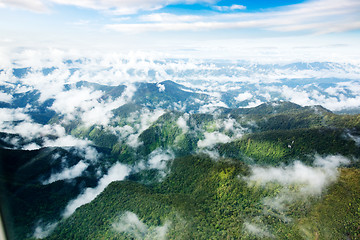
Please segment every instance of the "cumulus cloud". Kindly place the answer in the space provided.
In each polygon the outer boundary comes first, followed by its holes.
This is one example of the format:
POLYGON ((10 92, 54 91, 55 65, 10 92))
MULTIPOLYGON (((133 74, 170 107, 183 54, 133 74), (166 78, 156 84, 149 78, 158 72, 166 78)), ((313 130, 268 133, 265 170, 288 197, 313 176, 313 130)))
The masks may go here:
MULTIPOLYGON (((92 141, 76 138, 70 135, 67 135, 64 127, 58 124, 48 124, 44 125, 42 124, 34 123, 28 115, 24 113, 26 111, 23 109, 12 109, 0 108, 0 127, 0 131, 13 134, 17 134, 21 136, 24 140, 31 141, 37 139, 41 139, 41 143, 36 143, 32 142, 24 146, 17 146, 24 148, 22 149, 31 150, 38 149, 42 147, 76 147, 82 149, 86 149, 85 152, 91 152, 92 150, 87 147, 92 141)), ((97 159, 97 154, 92 156, 96 156, 97 159)), ((87 156, 89 156, 94 153, 92 153, 87 156)))
POLYGON ((105 94, 101 91, 95 91, 89 88, 84 87, 80 89, 72 89, 68 91, 63 91, 54 96, 55 100, 51 108, 57 112, 64 115, 66 119, 73 120, 79 116, 84 124, 89 125, 99 124, 100 125, 107 125, 113 115, 112 110, 113 110, 127 103, 131 100, 136 89, 133 85, 128 85, 122 95, 114 100, 110 99, 105 101, 100 98, 105 94))
POLYGON ((86 188, 77 198, 70 201, 66 207, 63 213, 63 217, 66 218, 70 216, 74 213, 76 209, 83 205, 88 203, 95 199, 109 184, 114 181, 120 181, 124 179, 130 172, 130 168, 122 164, 118 163, 114 165, 108 170, 108 173, 101 178, 98 183, 97 187, 93 188, 86 188))
POLYGON ((164 170, 166 169, 166 165, 168 161, 173 159, 175 158, 175 154, 170 150, 164 150, 160 148, 158 148, 149 154, 149 156, 148 163, 150 168, 156 168, 154 169, 164 170))
POLYGON ((113 229, 117 232, 126 233, 130 235, 136 239, 154 239, 165 240, 170 224, 169 222, 165 222, 163 226, 148 226, 140 220, 136 214, 131 212, 125 212, 119 217, 117 221, 112 224, 113 229))
POLYGON ((315 160, 312 166, 308 166, 298 161, 295 162, 291 165, 279 167, 264 167, 254 166, 252 167, 250 176, 243 178, 248 182, 249 186, 259 185, 265 187, 270 183, 274 183, 279 184, 280 188, 276 192, 275 196, 269 196, 262 199, 263 209, 262 213, 252 219, 251 223, 245 222, 243 227, 245 232, 249 232, 258 236, 265 236, 271 234, 263 223, 262 218, 271 215, 286 223, 291 222, 291 217, 287 215, 287 211, 292 204, 300 200, 306 201, 308 197, 321 195, 329 185, 335 183, 338 177, 338 167, 349 164, 350 160, 342 156, 326 156, 328 157, 315 156, 315 160))
POLYGON ((116 231, 121 232, 125 232, 132 235, 137 239, 144 239, 146 235, 148 230, 147 225, 140 221, 136 214, 131 212, 125 212, 120 218, 118 222, 112 224, 113 227, 116 231))
POLYGON ((159 88, 159 92, 164 92, 165 90, 165 85, 158 83, 155 85, 159 88))
POLYGON ((25 113, 25 109, 21 108, 16 109, 0 108, 0 126, 1 128, 5 128, 10 124, 17 121, 29 121, 31 120, 29 116, 25 113))
POLYGON ((245 101, 250 99, 254 96, 249 92, 247 91, 243 93, 241 93, 236 97, 234 99, 239 102, 245 101))
POLYGON ((4 92, 0 91, 0 102, 4 102, 11 103, 12 99, 13 99, 12 95, 8 94, 4 92))
MULTIPOLYGON (((322 69, 314 69, 310 63, 306 69, 291 66, 255 65, 247 62, 243 64, 226 63, 218 64, 216 60, 182 59, 172 59, 160 53, 133 52, 128 54, 97 54, 77 55, 67 52, 44 51, 36 51, 30 54, 26 51, 10 54, 6 58, 22 67, 31 67, 31 71, 22 81, 23 85, 27 85, 41 92, 41 99, 45 100, 63 91, 64 84, 73 83, 79 81, 85 81, 109 85, 127 84, 137 81, 149 81, 152 71, 157 73, 156 81, 165 80, 174 80, 188 87, 204 90, 206 94, 211 95, 211 91, 217 92, 221 91, 225 92, 234 87, 238 88, 244 83, 256 83, 263 82, 267 83, 280 82, 284 79, 311 78, 339 78, 358 79, 360 75, 359 65, 349 64, 323 63, 322 69), (45 77, 40 70, 44 67, 55 67, 56 69, 45 77), (67 64, 63 62, 70 59, 74 62, 67 64), (70 68, 78 70, 70 73, 70 68), (77 58, 85 60, 76 62, 77 58), (195 81, 188 81, 190 79, 195 81)), ((6 78, 15 83, 18 79, 12 79, 12 71, 0 72, 6 78)), ((271 63, 277 63, 282 61, 283 57, 272 59, 271 63)), ((324 57, 323 61, 329 61, 329 57, 324 57)), ((342 63, 345 58, 339 59, 342 63)), ((352 85, 358 85, 356 81, 352 85)))
POLYGON ((78 139, 70 135, 67 135, 63 126, 57 124, 49 125, 50 124, 45 125, 34 123, 30 117, 25 113, 27 109, 14 109, 0 108, 0 131, 13 134, 18 134, 22 137, 27 140, 32 140, 40 137, 43 141, 42 145, 40 146, 34 143, 31 143, 24 147, 29 150, 37 149, 41 147, 64 147, 69 146, 84 147, 90 144, 91 142, 87 140, 78 139), (50 138, 47 136, 53 136, 50 138))
POLYGON ((89 165, 89 164, 82 162, 84 161, 79 161, 77 164, 70 168, 63 169, 62 172, 56 173, 51 175, 49 179, 41 183, 44 185, 49 184, 50 184, 56 181, 62 180, 66 180, 75 178, 81 176, 83 172, 89 165))
POLYGON ((211 147, 218 143, 226 143, 230 141, 231 140, 230 137, 224 134, 217 131, 216 131, 209 133, 210 132, 205 132, 204 135, 205 138, 203 140, 199 140, 197 144, 198 147, 201 148, 211 147))
POLYGON ((314 163, 314 167, 308 166, 298 161, 291 165, 283 167, 252 167, 252 174, 246 179, 252 184, 259 184, 264 186, 270 182, 275 182, 284 186, 297 185, 301 185, 300 189, 302 193, 314 195, 320 195, 328 185, 336 181, 338 174, 337 167, 348 164, 350 163, 349 159, 341 156, 330 156, 324 157, 316 156, 314 163))
POLYGON ((184 114, 184 115, 179 117, 176 122, 177 126, 181 128, 182 130, 183 135, 185 133, 189 130, 189 126, 187 124, 187 120, 189 119, 189 115, 188 114, 184 114))
POLYGON ((220 120, 220 119, 216 121, 218 126, 221 128, 224 128, 224 130, 227 134, 231 134, 231 139, 233 140, 241 138, 246 130, 248 130, 241 126, 241 124, 234 119, 232 118, 227 118, 223 120, 220 120))
POLYGON ((134 133, 129 135, 128 136, 125 142, 131 147, 136 148, 142 144, 143 143, 139 141, 138 137, 142 132, 150 127, 152 123, 156 121, 159 117, 165 113, 166 112, 162 109, 156 109, 152 111, 146 108, 144 108, 131 114, 129 118, 127 120, 131 125, 132 123, 132 129, 134 129, 134 133))
POLYGON ((213 100, 205 104, 200 106, 199 111, 201 113, 212 113, 216 110, 222 107, 225 108, 229 107, 223 102, 219 100, 213 100))
POLYGON ((80 147, 82 148, 87 146, 92 142, 88 140, 79 139, 74 137, 70 135, 63 135, 65 136, 60 136, 60 137, 54 140, 46 138, 43 146, 48 147, 72 147, 70 146, 80 147))
POLYGON ((320 105, 330 110, 335 111, 340 111, 340 110, 356 108, 360 107, 360 96, 356 95, 352 96, 348 95, 344 95, 344 93, 338 93, 335 97, 333 90, 325 89, 333 96, 327 96, 323 94, 317 90, 310 90, 303 88, 299 87, 291 88, 287 86, 283 86, 277 90, 287 100, 292 102, 303 106, 316 105, 320 105))

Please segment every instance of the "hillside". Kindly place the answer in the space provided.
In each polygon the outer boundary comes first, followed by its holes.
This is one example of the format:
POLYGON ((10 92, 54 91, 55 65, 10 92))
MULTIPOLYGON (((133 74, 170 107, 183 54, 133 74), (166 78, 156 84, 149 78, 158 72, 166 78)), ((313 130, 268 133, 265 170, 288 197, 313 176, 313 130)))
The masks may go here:
MULTIPOLYGON (((75 145, 66 147, 45 147, 51 143, 61 143, 65 137, 51 133, 33 138, 11 133, 1 133, 0 150, 3 207, 5 206, 10 239, 31 239, 36 238, 57 239, 250 239, 262 238, 294 239, 313 238, 324 239, 359 238, 358 202, 355 196, 359 196, 358 183, 360 115, 337 115, 319 106, 304 107, 288 102, 270 102, 251 108, 219 108, 215 114, 154 109, 135 102, 123 105, 114 110, 108 125, 85 125, 77 119, 63 122, 63 116, 55 115, 48 123, 53 126, 62 125, 68 140, 75 145), (338 211, 346 211, 339 221, 329 215, 338 211), (38 150, 23 150, 35 144, 38 150), (317 178, 322 179, 316 186, 312 181, 317 178), (301 173, 295 180, 291 178, 301 173), (330 237, 329 232, 337 233, 330 237), (277 205, 269 204, 277 201, 277 205)), ((166 81, 164 85, 171 93, 171 98, 181 98, 180 86, 166 81)), ((158 98, 150 92, 156 85, 146 85, 140 94, 158 98)), ((79 83, 77 87, 88 86, 88 83, 79 83)), ((111 95, 111 88, 103 88, 111 95)), ((91 87, 100 88, 99 84, 91 87)))

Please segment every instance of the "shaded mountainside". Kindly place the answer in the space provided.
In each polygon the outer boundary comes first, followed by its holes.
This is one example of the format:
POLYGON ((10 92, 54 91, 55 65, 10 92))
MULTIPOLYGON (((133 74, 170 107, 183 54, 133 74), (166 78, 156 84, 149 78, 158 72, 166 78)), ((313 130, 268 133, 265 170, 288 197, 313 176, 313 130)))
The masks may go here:
POLYGON ((4 204, 1 209, 7 214, 8 222, 12 228, 9 228, 9 235, 10 239, 23 239, 34 231, 34 223, 39 221, 50 222, 57 221, 61 212, 69 201, 78 195, 83 187, 96 186, 97 180, 94 166, 88 166, 86 175, 79 176, 71 181, 66 179, 48 184, 43 183, 54 173, 62 171, 62 168, 66 166, 71 167, 76 166, 83 158, 76 153, 76 149, 50 148, 42 148, 44 149, 30 151, 18 150, 0 149, 0 157, 1 161, 0 168, 2 173, 0 186, 2 187, 1 199, 4 204))

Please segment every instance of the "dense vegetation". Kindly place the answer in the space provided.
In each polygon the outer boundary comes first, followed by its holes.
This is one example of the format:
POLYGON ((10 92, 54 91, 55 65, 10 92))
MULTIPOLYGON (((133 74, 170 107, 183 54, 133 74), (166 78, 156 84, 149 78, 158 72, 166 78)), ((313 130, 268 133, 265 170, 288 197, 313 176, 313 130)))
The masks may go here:
POLYGON ((126 239, 135 237, 130 232, 117 232, 113 225, 122 214, 127 211, 135 213, 146 225, 154 227, 162 226, 169 221, 168 239, 252 239, 261 236, 267 239, 266 235, 255 235, 244 228, 244 223, 251 221, 262 224, 264 228, 270 229, 269 234, 278 239, 302 239, 307 233, 309 239, 317 237, 321 239, 343 239, 349 236, 354 239, 360 237, 360 231, 358 227, 360 223, 359 213, 360 202, 357 197, 360 192, 359 185, 359 171, 355 169, 342 169, 340 181, 329 189, 327 193, 320 199, 298 200, 289 208, 285 214, 292 221, 283 221, 281 216, 263 213, 263 198, 271 196, 276 196, 279 192, 280 186, 273 185, 263 188, 250 186, 240 176, 248 175, 248 167, 241 162, 226 159, 216 162, 204 156, 181 157, 174 161, 171 168, 171 173, 160 183, 150 186, 142 185, 132 181, 114 182, 94 201, 79 209, 73 216, 62 222, 52 235, 46 239, 126 239))
MULTIPOLYGON (((43 148, 31 151, 17 149, 10 139, 17 139, 17 146, 25 146, 31 142, 14 134, 0 133, 0 145, 2 202, 7 203, 8 216, 13 216, 10 237, 14 239, 32 239, 35 228, 39 223, 58 223, 54 231, 46 239, 162 239, 293 239, 360 239, 360 175, 359 168, 360 148, 357 139, 360 134, 360 115, 337 115, 321 107, 304 107, 286 102, 267 103, 254 108, 233 109, 219 108, 215 114, 189 113, 167 110, 151 123, 145 122, 143 116, 157 115, 156 110, 143 105, 149 101, 155 105, 163 102, 187 99, 173 82, 163 82, 171 94, 159 91, 157 84, 145 84, 139 88, 143 98, 114 110, 109 126, 93 125, 84 125, 77 119, 64 123, 66 133, 80 139, 92 140, 92 146, 99 154, 98 161, 89 163, 84 173, 71 179, 60 180, 47 184, 42 184, 51 174, 76 165, 84 158, 75 148, 43 148), (343 155, 352 162, 339 170, 338 180, 329 185, 320 195, 312 194, 300 197, 302 184, 282 185, 274 180, 266 185, 250 183, 248 179, 254 166, 277 167, 291 166, 298 160, 307 167, 318 168, 314 163, 316 156, 343 155), (91 202, 80 207, 69 218, 62 218, 62 212, 68 203, 86 189, 96 187, 101 177, 117 161, 133 168, 125 180, 112 183, 91 202), (285 207, 280 210, 267 207, 266 199, 279 199, 285 191, 290 197, 285 207), (166 161, 164 167, 149 167, 154 153, 167 154, 173 157, 166 161)), ((100 85, 91 86, 106 92, 104 99, 119 96, 124 90, 123 86, 104 88, 100 85)), ((51 124, 62 124, 62 116, 49 113, 36 122, 47 121, 51 124)), ((38 145, 42 145, 43 138, 34 140, 38 145)), ((192 92, 191 96, 206 97, 192 92)), ((82 81, 78 87, 90 84, 82 81)))

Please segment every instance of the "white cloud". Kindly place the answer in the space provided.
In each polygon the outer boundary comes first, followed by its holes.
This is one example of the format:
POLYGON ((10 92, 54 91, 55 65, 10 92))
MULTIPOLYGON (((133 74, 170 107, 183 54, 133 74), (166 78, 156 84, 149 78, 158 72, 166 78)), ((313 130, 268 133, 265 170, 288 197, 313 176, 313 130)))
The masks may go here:
POLYGON ((243 28, 248 26, 244 23, 238 22, 179 22, 174 23, 143 23, 121 24, 109 24, 105 25, 105 29, 113 30, 115 31, 129 33, 150 32, 154 32, 159 31, 157 32, 168 31, 192 31, 215 30, 222 29, 243 28))
POLYGON ((223 120, 217 120, 217 124, 221 127, 223 127, 226 132, 231 133, 232 133, 232 135, 231 139, 233 140, 241 138, 246 130, 246 129, 241 126, 235 119, 231 118, 227 118, 223 120))
POLYGON ((71 89, 68 91, 62 91, 54 96, 55 100, 51 108, 57 112, 64 115, 67 120, 74 120, 75 118, 80 116, 80 118, 85 125, 90 126, 95 124, 102 125, 108 125, 110 120, 113 115, 112 110, 113 110, 131 101, 131 100, 136 89, 133 85, 129 84, 125 89, 121 96, 113 100, 111 98, 105 101, 100 98, 105 94, 101 91, 95 91, 89 88, 71 89))
POLYGON ((101 155, 97 151, 94 147, 88 147, 90 146, 83 148, 79 150, 79 154, 85 159, 93 163, 97 161, 101 155))
POLYGON ((81 176, 83 172, 89 165, 89 164, 82 162, 84 161, 79 161, 77 164, 70 168, 63 169, 62 172, 56 173, 51 175, 49 179, 41 183, 44 185, 49 184, 50 184, 56 181, 62 180, 66 180, 75 178, 81 176))
POLYGON ((165 85, 158 83, 155 85, 159 88, 159 92, 164 92, 165 90, 165 85))
POLYGON ((63 217, 66 218, 70 216, 74 213, 76 209, 83 205, 88 203, 95 199, 109 184, 114 181, 120 181, 124 179, 130 172, 130 168, 122 164, 118 163, 117 163, 111 167, 108 171, 108 173, 101 178, 98 183, 97 187, 93 188, 86 188, 77 198, 70 201, 66 207, 63 213, 63 217))
POLYGON ((194 15, 178 15, 166 13, 155 13, 153 14, 147 15, 143 15, 139 17, 140 20, 146 22, 190 22, 198 20, 201 20, 202 17, 194 15))
POLYGON ((26 109, 14 109, 0 108, 0 131, 13 134, 18 134, 22 137, 27 140, 32 140, 38 138, 42 138, 43 142, 41 146, 35 143, 31 143, 22 147, 27 150, 31 150, 38 149, 42 147, 78 147, 82 149, 84 155, 91 160, 97 159, 98 155, 95 149, 87 147, 92 141, 87 140, 79 139, 67 134, 63 126, 56 124, 48 124, 44 125, 33 122, 31 118, 25 113, 26 109), (54 136, 55 138, 50 138, 47 136, 54 136))
POLYGON ((84 147, 88 146, 91 142, 92 141, 80 139, 74 137, 70 135, 64 135, 62 136, 58 136, 60 137, 54 140, 46 139, 45 138, 44 145, 44 146, 49 147, 72 147, 70 146, 84 147))
POLYGON ((73 119, 75 118, 74 113, 78 110, 88 111, 94 107, 94 106, 99 104, 97 100, 102 96, 103 92, 99 91, 93 91, 88 88, 83 88, 79 89, 72 89, 68 91, 61 91, 55 96, 55 100, 51 108, 56 111, 67 116, 68 118, 73 119))
POLYGON ((184 115, 179 117, 176 122, 177 126, 181 128, 182 130, 183 135, 185 133, 189 130, 189 128, 187 124, 187 120, 189 119, 189 115, 188 114, 184 114, 184 115))
POLYGON ((324 157, 316 156, 316 160, 314 162, 315 167, 307 166, 298 161, 291 165, 283 167, 252 167, 251 171, 252 171, 251 175, 246 179, 251 184, 256 184, 265 185, 270 182, 276 182, 284 186, 296 185, 300 185, 300 190, 303 194, 320 195, 326 187, 335 182, 338 176, 337 167, 348 164, 350 163, 349 159, 341 156, 330 156, 324 157))
POLYGON ((29 121, 31 120, 29 116, 25 113, 25 109, 19 108, 16 109, 0 108, 0 128, 3 129, 10 123, 12 123, 16 121, 29 121))
POLYGON ((201 105, 199 109, 199 112, 202 113, 212 113, 219 108, 224 107, 222 108, 227 108, 228 106, 223 102, 219 100, 213 100, 205 104, 201 105))
POLYGON ((61 5, 67 5, 74 6, 102 11, 105 11, 109 13, 118 15, 127 14, 134 14, 141 10, 146 11, 158 10, 168 5, 173 4, 178 4, 185 3, 183 4, 204 3, 213 3, 215 0, 125 0, 121 1, 105 0, 100 1, 96 0, 51 0, 47 2, 44 0, 35 0, 30 3, 25 0, 2 0, 1 3, 5 6, 12 6, 30 10, 38 12, 43 12, 47 10, 47 4, 50 8, 52 2, 61 5))
POLYGON ((9 133, 18 134, 27 139, 33 139, 39 137, 43 137, 47 135, 52 135, 61 137, 65 136, 65 130, 62 126, 58 125, 43 125, 34 123, 29 119, 27 115, 25 115, 19 111, 18 113, 14 113, 12 116, 6 115, 6 113, 12 112, 15 109, 5 109, 11 111, 3 111, 2 112, 0 108, 0 112, 5 113, 4 117, 11 117, 12 119, 11 121, 7 121, 1 122, 0 120, 0 127, 1 131, 9 133), (15 125, 13 121, 19 121, 24 120, 25 116, 25 120, 15 125))
POLYGON ((148 165, 149 163, 149 168, 155 169, 164 170, 166 169, 166 165, 168 161, 173 159, 175 158, 175 154, 170 150, 164 150, 160 148, 158 148, 149 154, 148 165))
POLYGON ((132 235, 137 239, 144 239, 147 233, 148 229, 147 225, 145 224, 141 221, 140 220, 135 213, 129 212, 125 212, 120 218, 118 221, 112 224, 113 228, 118 232, 125 232, 132 235))
POLYGON ((244 231, 256 236, 264 238, 264 237, 273 238, 275 237, 270 233, 266 227, 258 224, 252 223, 245 221, 243 225, 244 231))
POLYGON ((23 147, 24 150, 36 150, 41 148, 41 146, 35 143, 31 143, 29 144, 28 144, 24 146, 23 147))
MULTIPOLYGON (((207 17, 203 16, 202 19, 191 21, 193 22, 185 21, 180 19, 171 23, 167 22, 165 18, 157 17, 158 21, 154 23, 113 24, 106 25, 107 29, 124 32, 161 31, 189 31, 246 28, 257 28, 276 31, 307 31, 319 33, 324 33, 339 32, 360 29, 360 19, 358 13, 360 9, 360 3, 356 0, 346 0, 341 2, 333 0, 319 0, 317 1, 309 1, 301 3, 254 13, 217 14, 207 17)), ((245 9, 245 6, 239 5, 234 5, 230 7, 220 6, 214 7, 221 11, 238 10, 245 9)))
POLYGON ((357 108, 360 107, 360 96, 346 96, 337 89, 332 88, 328 88, 324 91, 331 93, 332 96, 328 97, 322 94, 316 90, 312 90, 310 91, 299 87, 291 88, 287 86, 282 87, 277 89, 285 99, 292 102, 303 106, 316 105, 320 105, 332 111, 339 111, 345 109, 357 108), (337 92, 336 96, 333 95, 337 92))
POLYGON ((139 141, 138 137, 142 132, 150 127, 152 123, 156 121, 159 117, 165 113, 166 112, 162 109, 156 109, 152 111, 146 108, 144 108, 139 111, 132 113, 128 119, 126 120, 134 124, 133 128, 133 130, 134 128, 136 133, 129 135, 127 139, 126 144, 134 148, 136 148, 142 144, 143 143, 139 141))
POLYGON ((34 0, 30 1, 24 0, 1 0, 0 3, 0 7, 4 7, 7 6, 19 8, 28 10, 36 12, 44 12, 48 11, 48 9, 46 5, 44 4, 43 0, 34 0))
POLYGON ((51 232, 55 229, 58 224, 57 222, 53 223, 44 224, 41 221, 37 223, 33 237, 37 239, 41 239, 45 238, 51 234, 51 232))
POLYGON ((198 149, 197 153, 198 152, 199 153, 208 155, 211 159, 216 160, 218 160, 220 157, 220 155, 218 151, 213 149, 212 150, 206 149, 202 148, 204 149, 198 149))
POLYGON ((226 11, 241 10, 245 10, 246 8, 247 7, 243 5, 239 5, 236 4, 229 6, 215 6, 214 9, 221 11, 226 11))
MULTIPOLYGON (((307 201, 310 196, 320 196, 330 184, 335 183, 339 174, 337 167, 349 164, 350 160, 342 156, 326 156, 328 157, 315 156, 314 166, 308 166, 298 161, 295 162, 291 165, 279 167, 263 167, 255 166, 251 167, 251 172, 250 176, 243 178, 248 182, 249 186, 260 185, 264 187, 270 183, 276 183, 280 185, 280 188, 276 189, 275 195, 266 197, 262 199, 263 211, 257 216, 252 219, 251 223, 247 222, 244 223, 244 231, 259 236, 272 236, 273 233, 276 237, 276 232, 270 232, 271 226, 264 225, 263 219, 270 215, 286 223, 292 221, 291 216, 287 216, 287 211, 294 202, 301 201, 307 201)), ((304 202, 299 203, 304 205, 304 202)))
POLYGON ((261 100, 257 99, 254 100, 256 101, 249 102, 247 106, 244 107, 247 108, 253 108, 258 106, 262 104, 263 102, 261 100))
POLYGON ((210 133, 209 132, 205 132, 204 134, 205 138, 203 140, 199 140, 197 144, 198 147, 201 148, 211 147, 218 143, 226 143, 232 140, 226 135, 217 131, 215 131, 210 133))
POLYGON ((113 229, 117 232, 130 234, 133 237, 138 240, 147 239, 156 239, 163 240, 167 239, 166 237, 170 223, 165 221, 164 225, 160 226, 152 227, 154 226, 148 226, 140 220, 136 214, 131 212, 126 212, 121 215, 117 221, 112 224, 113 229))
POLYGON ((0 102, 4 102, 11 103, 12 99, 13 99, 12 95, 5 93, 1 91, 0 92, 0 102))
POLYGON ((236 97, 234 99, 239 102, 245 101, 250 99, 254 96, 249 92, 247 91, 243 93, 241 93, 236 97))
POLYGON ((355 136, 349 133, 346 135, 351 138, 356 144, 358 146, 360 146, 360 137, 359 136, 355 136))

